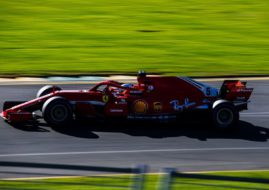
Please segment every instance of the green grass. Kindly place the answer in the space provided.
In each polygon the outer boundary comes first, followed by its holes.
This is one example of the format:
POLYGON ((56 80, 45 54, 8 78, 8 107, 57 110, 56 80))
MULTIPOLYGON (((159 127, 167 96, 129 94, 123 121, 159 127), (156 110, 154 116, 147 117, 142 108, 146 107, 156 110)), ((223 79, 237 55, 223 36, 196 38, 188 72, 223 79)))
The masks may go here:
MULTIPOLYGON (((260 189, 264 190, 267 189, 269 190, 269 184, 257 183, 236 182, 227 180, 228 181, 210 180, 186 179, 181 179, 179 178, 174 181, 173 189, 188 190, 197 190, 195 189, 204 190, 228 190, 226 189, 233 190, 256 190, 260 189)), ((267 172, 216 172, 205 174, 207 175, 220 176, 241 177, 249 178, 254 179, 269 179, 269 171, 265 171, 267 172)))
MULTIPOLYGON (((84 190, 89 189, 100 190, 123 189, 124 186, 131 186, 130 180, 130 176, 108 176, 103 178, 99 177, 88 177, 68 178, 48 179, 28 180, 24 180, 8 181, 0 180, 0 190, 46 190, 48 189, 53 190, 84 190)), ((244 190, 248 189, 252 190, 261 189, 269 189, 269 184, 255 183, 248 183, 236 182, 224 181, 212 180, 182 179, 179 178, 174 181, 173 189, 188 190, 194 190, 198 189, 205 190, 223 190, 227 189, 232 190, 244 190)), ((239 177, 245 177, 255 179, 269 179, 269 171, 258 172, 212 172, 208 174, 215 175, 239 177)), ((146 190, 158 190, 158 186, 160 177, 159 175, 146 175, 146 190)))
POLYGON ((154 73, 176 75, 203 76, 226 75, 269 75, 269 0, 263 0, 149 0, 117 0, 113 1, 101 0, 44 0, 40 1, 32 0, 0 0, 0 75, 10 76, 14 75, 35 76, 46 75, 119 74, 123 73, 132 74, 141 69, 154 73))

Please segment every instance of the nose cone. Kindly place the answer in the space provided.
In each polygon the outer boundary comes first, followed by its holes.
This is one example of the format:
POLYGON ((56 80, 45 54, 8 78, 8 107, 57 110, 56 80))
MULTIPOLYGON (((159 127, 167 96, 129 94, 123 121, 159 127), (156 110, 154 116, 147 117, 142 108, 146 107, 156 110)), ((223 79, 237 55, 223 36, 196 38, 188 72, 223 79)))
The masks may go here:
POLYGON ((6 111, 2 111, 0 115, 2 118, 6 118, 7 114, 7 112, 6 111))

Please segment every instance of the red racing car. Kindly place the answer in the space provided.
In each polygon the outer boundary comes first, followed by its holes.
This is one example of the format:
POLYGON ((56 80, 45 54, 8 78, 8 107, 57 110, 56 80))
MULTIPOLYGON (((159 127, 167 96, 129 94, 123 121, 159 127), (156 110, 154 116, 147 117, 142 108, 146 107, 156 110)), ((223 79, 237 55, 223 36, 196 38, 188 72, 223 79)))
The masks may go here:
POLYGON ((8 101, 4 103, 3 110, 1 116, 7 121, 11 123, 26 122, 36 120, 42 118, 51 126, 66 126, 72 119, 91 118, 97 118, 142 119, 165 120, 176 118, 186 112, 192 113, 192 111, 201 110, 208 112, 215 127, 226 129, 235 126, 239 119, 239 112, 247 109, 248 101, 253 89, 251 88, 246 88, 246 82, 242 82, 238 80, 225 80, 220 90, 186 77, 166 77, 148 76, 142 71, 138 76, 138 84, 124 84, 114 81, 105 81, 99 83, 89 90, 62 90, 56 86, 45 86, 39 90, 35 99, 25 102, 20 102, 8 101), (36 112, 41 110, 42 116, 36 116, 36 112))

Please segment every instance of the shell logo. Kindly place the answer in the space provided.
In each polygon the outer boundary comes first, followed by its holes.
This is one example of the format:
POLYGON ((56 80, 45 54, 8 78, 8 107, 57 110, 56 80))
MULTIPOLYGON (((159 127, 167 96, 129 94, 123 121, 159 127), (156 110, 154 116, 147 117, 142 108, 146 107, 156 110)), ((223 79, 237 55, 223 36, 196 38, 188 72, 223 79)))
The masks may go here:
POLYGON ((140 113, 138 114, 146 113, 148 109, 148 103, 144 100, 136 100, 133 105, 133 109, 135 113, 140 113))

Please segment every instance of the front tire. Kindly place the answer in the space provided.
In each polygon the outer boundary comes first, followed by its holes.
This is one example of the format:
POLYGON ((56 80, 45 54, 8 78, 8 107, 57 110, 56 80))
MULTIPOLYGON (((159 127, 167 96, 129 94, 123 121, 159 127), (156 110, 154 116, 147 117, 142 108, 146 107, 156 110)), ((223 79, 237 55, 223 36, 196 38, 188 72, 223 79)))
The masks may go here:
POLYGON ((57 86, 51 85, 45 85, 47 86, 43 86, 37 93, 36 98, 40 98, 42 96, 52 93, 53 91, 57 91, 61 90, 61 88, 57 86))
POLYGON ((70 123, 70 122, 73 118, 73 111, 71 106, 69 102, 65 99, 61 97, 52 97, 45 102, 42 108, 42 111, 44 119, 49 125, 54 126, 65 126, 70 123))
POLYGON ((212 115, 213 125, 217 128, 222 130, 235 128, 236 127, 239 120, 239 113, 238 111, 232 103, 228 102, 222 102, 213 107, 212 110, 212 115))

